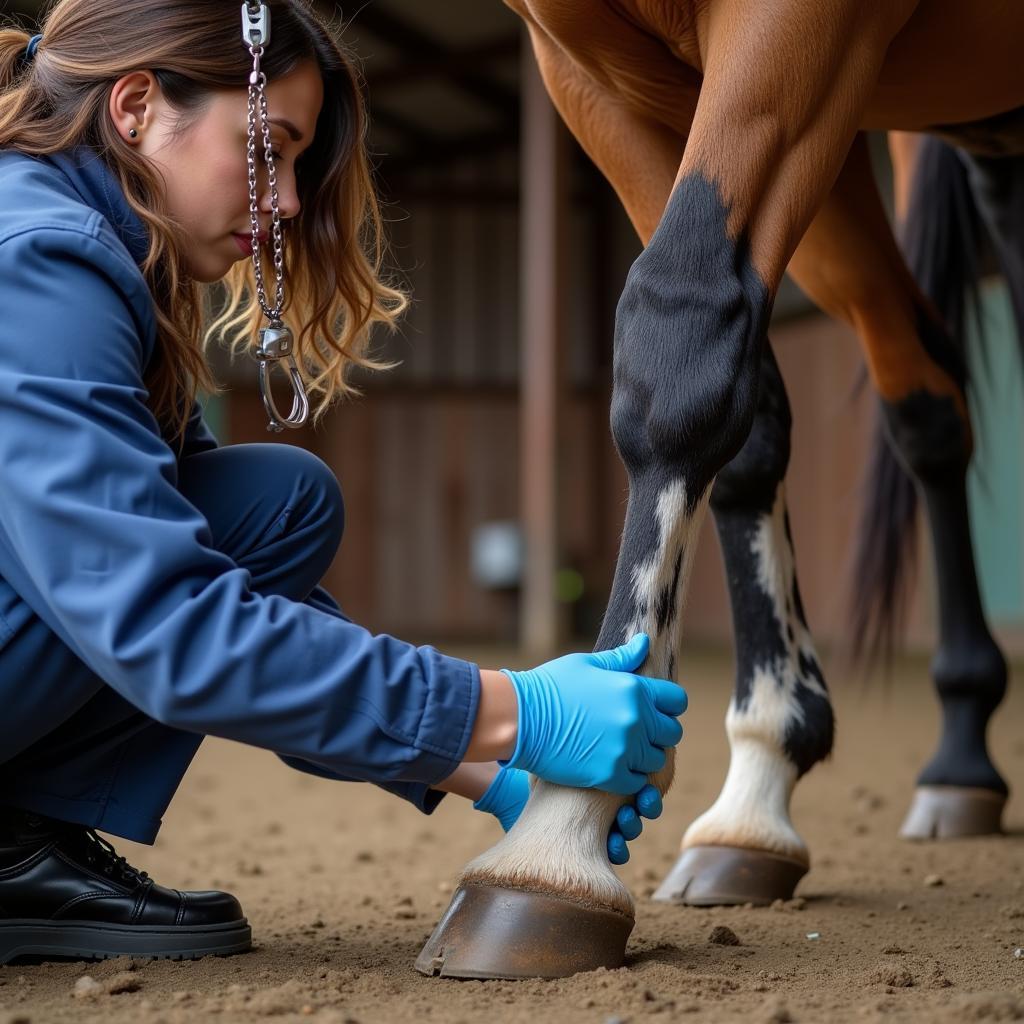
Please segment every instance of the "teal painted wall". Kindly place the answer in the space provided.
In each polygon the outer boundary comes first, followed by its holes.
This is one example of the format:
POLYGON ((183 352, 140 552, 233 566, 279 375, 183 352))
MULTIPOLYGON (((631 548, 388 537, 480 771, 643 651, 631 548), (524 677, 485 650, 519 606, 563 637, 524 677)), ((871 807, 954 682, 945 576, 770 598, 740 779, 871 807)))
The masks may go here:
POLYGON ((208 426, 220 443, 222 445, 232 443, 227 435, 226 419, 227 399, 223 394, 219 396, 204 396, 203 402, 204 418, 208 426))
POLYGON ((975 387, 971 402, 976 438, 976 450, 968 482, 974 544, 985 608, 993 623, 1024 624, 1024 431, 1024 376, 1008 294, 1002 282, 985 287, 982 300, 987 359, 983 358, 976 336, 970 338, 970 363, 975 387))

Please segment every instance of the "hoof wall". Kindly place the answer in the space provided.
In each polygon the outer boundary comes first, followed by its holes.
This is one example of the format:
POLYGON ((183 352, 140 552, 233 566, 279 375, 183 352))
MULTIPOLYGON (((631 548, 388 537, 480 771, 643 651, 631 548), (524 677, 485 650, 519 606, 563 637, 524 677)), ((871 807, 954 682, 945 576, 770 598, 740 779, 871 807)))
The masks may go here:
POLYGON ((614 968, 623 966, 626 943, 635 923, 631 917, 609 910, 590 907, 551 895, 473 884, 458 887, 450 904, 414 964, 417 971, 428 976, 470 979, 560 978, 601 967, 614 968))
POLYGON ((1007 796, 994 791, 980 788, 950 786, 918 786, 911 805, 900 831, 900 836, 905 839, 924 840, 998 834, 1002 832, 1001 819, 1007 796))
POLYGON ((670 873, 652 897, 656 901, 698 906, 733 905, 741 904, 768 905, 778 899, 791 899, 798 881, 807 873, 808 866, 800 861, 769 852, 722 846, 697 846, 684 850, 670 873))

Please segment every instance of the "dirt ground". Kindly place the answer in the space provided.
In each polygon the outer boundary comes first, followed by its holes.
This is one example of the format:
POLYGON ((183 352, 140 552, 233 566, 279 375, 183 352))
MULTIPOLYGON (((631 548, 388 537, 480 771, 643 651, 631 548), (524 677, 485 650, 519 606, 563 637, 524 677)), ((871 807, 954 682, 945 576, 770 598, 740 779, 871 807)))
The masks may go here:
POLYGON ((1007 807, 1008 836, 916 846, 895 838, 916 772, 935 742, 937 714, 923 663, 904 663, 889 688, 877 682, 869 690, 832 672, 839 727, 835 758, 812 772, 796 791, 794 818, 812 850, 813 868, 790 905, 768 909, 675 909, 644 899, 673 861, 683 829, 717 795, 728 760, 722 720, 732 677, 728 658, 705 653, 689 657, 685 677, 691 700, 677 778, 663 818, 647 827, 622 874, 639 901, 627 967, 550 982, 461 982, 422 978, 412 970, 413 959, 444 908, 461 865, 500 835, 496 822, 451 796, 430 819, 369 786, 333 784, 290 771, 269 754, 215 741, 204 744, 152 848, 118 845, 130 858, 172 887, 224 887, 240 896, 254 930, 256 949, 245 956, 185 963, 51 964, 0 968, 0 1024, 91 1022, 309 1021, 354 1024, 407 1021, 590 1024, 645 1021, 772 1022, 921 1021, 1024 1021, 1024 907, 1024 686, 1013 688, 990 732, 995 758, 1017 795, 1007 807), (711 944, 709 934, 720 924, 734 931, 741 945, 711 944))

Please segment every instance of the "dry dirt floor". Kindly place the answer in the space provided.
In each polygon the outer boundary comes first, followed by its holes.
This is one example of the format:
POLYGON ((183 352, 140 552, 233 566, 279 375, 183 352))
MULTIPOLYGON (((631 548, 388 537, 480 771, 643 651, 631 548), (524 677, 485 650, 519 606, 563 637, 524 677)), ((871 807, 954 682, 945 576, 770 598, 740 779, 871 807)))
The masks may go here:
POLYGON ((213 740, 205 745, 181 788, 154 848, 121 844, 121 851, 172 887, 225 887, 240 896, 253 927, 256 947, 250 955, 183 963, 116 962, 0 967, 0 1024, 82 1022, 158 1024, 268 1020, 372 1024, 398 1021, 590 1024, 633 1022, 955 1022, 1024 1020, 1024 927, 1024 686, 1013 687, 990 731, 995 758, 1016 793, 1006 811, 1007 836, 919 845, 895 837, 917 770, 932 750, 938 717, 923 662, 903 662, 890 685, 875 681, 867 688, 832 671, 839 726, 835 755, 797 787, 793 818, 812 849, 813 867, 790 904, 773 908, 676 909, 645 899, 673 861, 683 829, 717 794, 728 762, 722 720, 732 679, 728 657, 695 653, 685 664, 690 703, 677 778, 662 819, 649 825, 622 874, 639 901, 626 967, 546 982, 461 982, 421 978, 411 964, 442 911, 462 864, 500 835, 496 822, 452 796, 429 818, 372 787, 324 782, 289 770, 269 754, 213 740), (739 946, 708 942, 716 925, 733 930, 739 946))

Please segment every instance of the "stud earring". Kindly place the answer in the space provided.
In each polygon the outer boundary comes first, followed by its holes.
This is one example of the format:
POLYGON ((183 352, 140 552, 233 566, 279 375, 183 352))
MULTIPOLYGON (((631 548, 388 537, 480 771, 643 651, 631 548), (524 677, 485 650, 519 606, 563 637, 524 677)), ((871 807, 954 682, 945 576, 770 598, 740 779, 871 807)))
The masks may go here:
POLYGON ((130 129, 128 134, 132 139, 137 138, 138 134, 137 130, 133 128, 131 129, 130 129))

